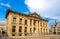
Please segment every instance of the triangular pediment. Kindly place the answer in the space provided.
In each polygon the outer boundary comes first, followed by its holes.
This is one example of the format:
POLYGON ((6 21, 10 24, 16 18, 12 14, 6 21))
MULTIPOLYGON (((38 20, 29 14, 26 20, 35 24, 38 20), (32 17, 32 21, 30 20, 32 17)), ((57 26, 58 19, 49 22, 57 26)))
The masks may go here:
POLYGON ((34 13, 30 14, 30 16, 37 17, 37 18, 41 18, 40 14, 39 16, 35 11, 34 13))

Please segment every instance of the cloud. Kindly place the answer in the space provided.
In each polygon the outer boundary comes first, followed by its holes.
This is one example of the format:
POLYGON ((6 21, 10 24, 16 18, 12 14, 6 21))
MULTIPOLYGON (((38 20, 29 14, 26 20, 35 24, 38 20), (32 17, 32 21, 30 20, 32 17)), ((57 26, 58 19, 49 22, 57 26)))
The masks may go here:
POLYGON ((9 7, 10 8, 11 7, 10 4, 6 3, 8 4, 2 3, 0 3, 0 5, 9 7))
POLYGON ((36 12, 42 16, 47 17, 53 18, 56 19, 60 19, 60 0, 25 0, 25 3, 30 11, 31 12, 36 12))
POLYGON ((60 0, 25 0, 25 4, 26 4, 28 8, 31 13, 36 12, 39 14, 40 14, 40 16, 44 19, 45 19, 49 20, 48 24, 49 28, 54 25, 55 20, 54 22, 55 19, 58 23, 60 20, 60 0))

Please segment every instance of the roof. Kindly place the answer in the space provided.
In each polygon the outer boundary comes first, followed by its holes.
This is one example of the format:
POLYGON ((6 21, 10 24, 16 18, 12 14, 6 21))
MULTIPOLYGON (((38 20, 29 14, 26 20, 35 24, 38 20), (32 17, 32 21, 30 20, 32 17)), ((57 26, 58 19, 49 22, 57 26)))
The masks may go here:
POLYGON ((45 21, 49 21, 48 20, 42 19, 40 15, 39 16, 36 12, 29 14, 25 14, 14 11, 9 9, 9 10, 6 11, 6 17, 5 17, 6 19, 9 14, 9 12, 12 12, 16 14, 24 15, 28 17, 28 16, 40 19, 45 21), (40 17, 38 17, 32 16, 32 15, 36 15, 40 17))

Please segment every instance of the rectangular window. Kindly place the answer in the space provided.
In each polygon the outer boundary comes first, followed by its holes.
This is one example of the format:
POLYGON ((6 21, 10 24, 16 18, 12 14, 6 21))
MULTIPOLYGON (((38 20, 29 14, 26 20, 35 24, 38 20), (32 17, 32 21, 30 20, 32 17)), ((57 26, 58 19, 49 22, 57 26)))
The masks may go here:
POLYGON ((15 32, 15 29, 12 29, 12 32, 15 32))
POLYGON ((16 26, 13 26, 12 28, 12 32, 15 32, 16 26))
POLYGON ((43 23, 43 26, 45 26, 45 23, 43 23))
POLYGON ((13 23, 16 23, 16 18, 14 16, 13 21, 13 23))
POLYGON ((42 26, 42 22, 40 22, 40 26, 42 26))
POLYGON ((41 27, 41 31, 42 33, 42 29, 41 27))
POLYGON ((46 31, 47 33, 47 28, 46 31))
POLYGON ((16 28, 16 26, 11 27, 14 28, 16 28))
POLYGON ((22 31, 22 27, 20 25, 19 30, 20 33, 22 31))
POLYGON ((36 33, 36 28, 34 28, 34 33, 36 33))
POLYGON ((30 27, 30 34, 32 30, 30 27))
POLYGON ((25 25, 27 25, 27 20, 25 20, 25 25))
POLYGON ((44 28, 44 32, 45 34, 45 30, 44 28))
POLYGON ((27 30, 24 31, 27 32, 27 30))
POLYGON ((2 34, 5 34, 5 31, 2 31, 2 34))
POLYGON ((38 22, 38 27, 39 25, 39 20, 38 22))
POLYGON ((25 27, 25 31, 23 32, 27 32, 27 27, 25 27))
POLYGON ((27 36, 27 34, 24 35, 27 36))
POLYGON ((22 34, 19 34, 19 36, 22 36, 22 34))
POLYGON ((30 19, 30 25, 32 25, 32 19, 30 19))
POLYGON ((22 24, 22 19, 20 19, 19 22, 19 24, 22 24))
POLYGON ((35 27, 36 23, 36 20, 34 20, 33 24, 35 27))
POLYGON ((47 28, 47 24, 46 22, 46 26, 47 28))
POLYGON ((12 36, 15 36, 15 34, 12 34, 12 36))

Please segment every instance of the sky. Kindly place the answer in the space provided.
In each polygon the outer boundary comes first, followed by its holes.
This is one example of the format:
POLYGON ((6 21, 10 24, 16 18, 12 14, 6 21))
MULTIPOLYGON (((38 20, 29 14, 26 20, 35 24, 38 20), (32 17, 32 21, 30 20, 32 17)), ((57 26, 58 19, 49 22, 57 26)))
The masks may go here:
POLYGON ((6 10, 10 9, 11 7, 12 9, 12 10, 17 12, 21 12, 25 14, 28 14, 29 12, 34 13, 32 12, 37 12, 37 14, 38 14, 44 19, 48 19, 49 20, 49 24, 47 25, 52 26, 53 26, 53 25, 56 19, 59 23, 60 19, 60 0, 0 0, 0 21, 6 21, 5 14, 6 16, 6 10))

